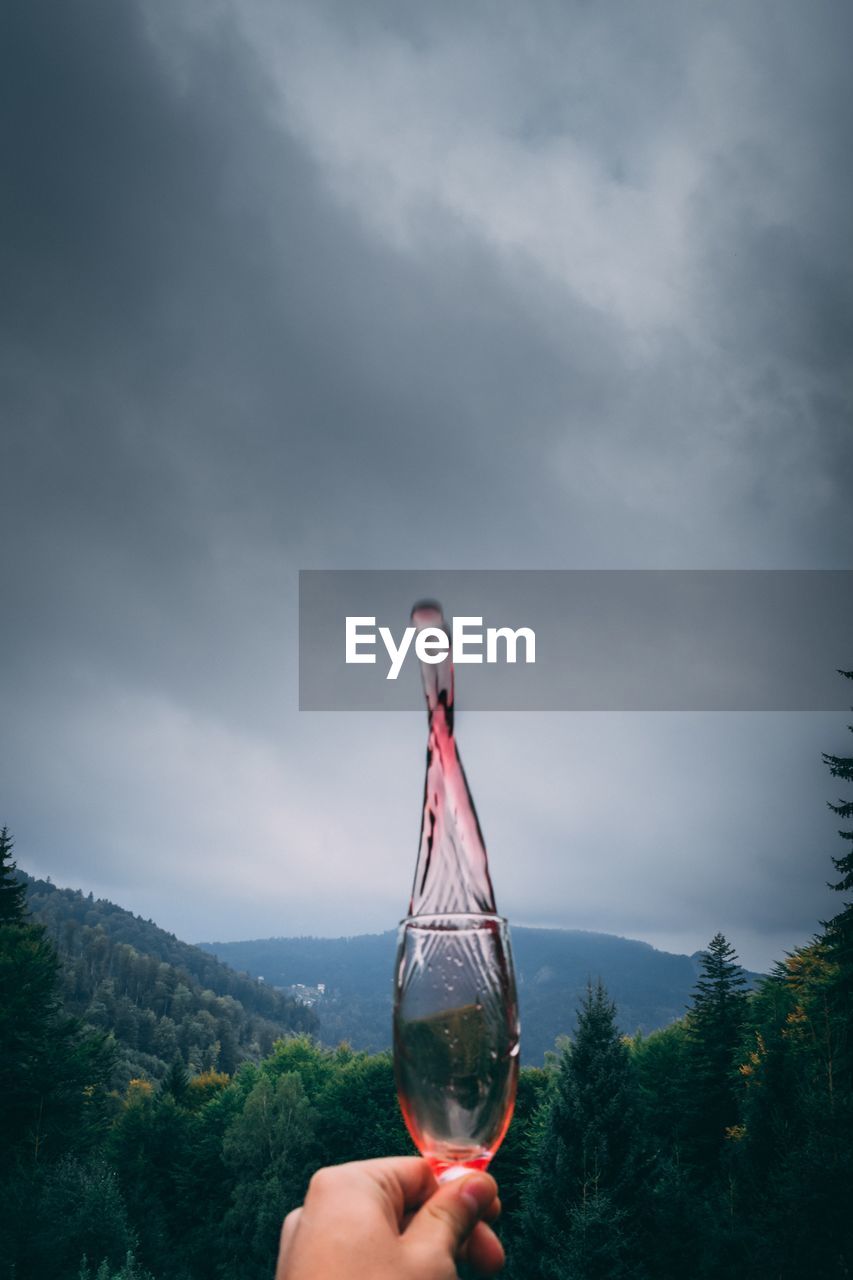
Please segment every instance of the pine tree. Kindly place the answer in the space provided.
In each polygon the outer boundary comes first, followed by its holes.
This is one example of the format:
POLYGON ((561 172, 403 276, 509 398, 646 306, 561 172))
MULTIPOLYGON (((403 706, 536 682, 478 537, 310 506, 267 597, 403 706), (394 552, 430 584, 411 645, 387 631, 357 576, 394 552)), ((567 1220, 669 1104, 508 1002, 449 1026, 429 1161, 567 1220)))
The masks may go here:
MULTIPOLYGON (((838 1067, 845 1075, 847 1090, 853 1090, 853 901, 847 901, 837 915, 825 925, 824 939, 831 961, 838 967, 829 998, 841 1048, 838 1067)), ((853 895, 853 846, 850 851, 840 857, 832 857, 833 864, 840 877, 831 887, 841 893, 853 895)), ((832 776, 853 783, 853 758, 824 753, 823 758, 832 776)), ((830 809, 844 821, 853 820, 853 801, 839 800, 838 804, 829 802, 830 809)), ((838 834, 844 841, 853 842, 853 829, 840 829, 838 834)), ((853 679, 853 671, 841 671, 846 678, 853 679)))
MULTIPOLYGON (((2 898, 4 915, 0 919, 0 1155, 7 1161, 20 1157, 34 1165, 44 1158, 53 1159, 72 1146, 78 1151, 89 1143, 100 1123, 104 1096, 102 1089, 109 1075, 113 1054, 105 1037, 86 1033, 78 1021, 65 1015, 61 1005, 59 960, 43 926, 29 922, 18 884, 2 898)), ((2 884, 8 888, 14 868, 10 855, 12 844, 5 827, 2 834, 2 884)))
POLYGON ((694 1162, 711 1169, 722 1151, 727 1131, 735 1126, 738 1120, 739 1078, 737 1070, 747 1014, 746 979, 734 949, 719 931, 711 941, 702 958, 702 967, 687 1019, 692 1108, 688 1123, 686 1147, 694 1162))
MULTIPOLYGON (((745 1085, 743 1158, 740 1193, 757 1228, 754 1261, 771 1275, 849 1275, 853 1269, 853 1227, 849 1211, 853 1180, 853 907, 849 901, 812 942, 791 952, 761 985, 749 1008, 753 1030, 740 1069, 745 1085)), ((833 860, 839 878, 831 887, 844 894, 853 894, 853 851, 833 860)), ((853 782, 853 758, 824 753, 823 759, 833 777, 853 782)), ((843 821, 853 819, 853 804, 841 800, 829 806, 843 821)), ((841 839, 853 840, 853 831, 842 829, 841 839)), ((840 674, 853 679, 853 671, 840 674)))
POLYGON ((61 1158, 70 1151, 85 1156, 100 1135, 105 1121, 106 1086, 113 1055, 103 1036, 88 1034, 76 1020, 65 1015, 61 1005, 59 960, 43 927, 27 920, 23 889, 15 880, 8 832, 4 827, 0 841, 0 1094, 0 1198, 8 1210, 0 1220, 0 1257, 8 1259, 13 1274, 22 1278, 36 1276, 53 1279, 59 1272, 34 1261, 46 1233, 49 1243, 52 1231, 57 1239, 68 1225, 37 1219, 45 1194, 62 1181, 61 1158))
POLYGON ((54 1058, 53 1036, 59 1016, 59 973, 56 953, 41 927, 27 923, 21 885, 12 879, 14 868, 10 855, 12 844, 4 827, 3 840, 2 916, 0 920, 0 1136, 7 1158, 25 1137, 31 1144, 33 1158, 38 1159, 43 1139, 43 1117, 45 1088, 49 1086, 44 1069, 54 1058))
POLYGON ((26 914, 25 901, 26 885, 16 877, 16 864, 12 857, 13 842, 8 834, 8 828, 4 825, 0 833, 0 923, 18 924, 23 923, 26 914))
POLYGON ((533 1277, 575 1277, 579 1280, 617 1280, 644 1275, 640 1245, 645 1202, 647 1163, 641 1146, 637 1084, 629 1051, 615 1024, 615 1008, 600 982, 589 988, 579 1011, 577 1033, 571 1048, 563 1051, 557 1071, 534 1127, 536 1134, 522 1197, 522 1216, 519 1245, 514 1253, 514 1272, 533 1277))
POLYGON ((180 1056, 177 1055, 161 1084, 161 1090, 164 1094, 168 1093, 173 1097, 176 1103, 181 1104, 187 1101, 191 1082, 189 1073, 180 1056))

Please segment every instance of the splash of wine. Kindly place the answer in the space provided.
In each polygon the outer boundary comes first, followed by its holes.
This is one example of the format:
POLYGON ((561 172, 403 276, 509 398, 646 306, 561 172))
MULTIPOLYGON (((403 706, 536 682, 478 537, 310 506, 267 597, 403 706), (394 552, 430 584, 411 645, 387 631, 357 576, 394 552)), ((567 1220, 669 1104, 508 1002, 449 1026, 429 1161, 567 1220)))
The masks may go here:
MULTIPOLYGON (((449 652, 438 664, 420 663, 429 716, 426 776, 419 852, 408 915, 458 913, 496 913, 495 901, 481 829, 454 738, 454 675, 452 661, 449 652)), ((449 635, 439 604, 425 600, 413 607, 412 622, 420 632, 425 628, 439 628, 449 635)))
MULTIPOLYGON (((437 663, 420 663, 430 720, 420 845, 408 917, 401 922, 395 971, 394 1025, 394 1065, 399 1101, 411 1139, 441 1181, 456 1177, 471 1169, 485 1169, 505 1135, 513 1110, 519 1066, 519 1034, 516 990, 506 922, 498 917, 482 834, 454 739, 454 672, 449 652, 437 663)), ((420 633, 431 627, 448 635, 439 604, 423 601, 412 610, 412 622, 420 633)))

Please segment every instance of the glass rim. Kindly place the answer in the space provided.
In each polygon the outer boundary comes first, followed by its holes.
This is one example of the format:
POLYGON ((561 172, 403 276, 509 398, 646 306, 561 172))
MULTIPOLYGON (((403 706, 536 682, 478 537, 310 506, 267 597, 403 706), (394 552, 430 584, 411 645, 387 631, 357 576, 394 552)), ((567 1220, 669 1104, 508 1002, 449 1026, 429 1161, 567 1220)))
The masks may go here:
POLYGON ((495 913, 481 912, 439 912, 404 916, 398 923, 399 930, 409 925, 428 928, 441 928, 443 923, 448 930, 460 930, 466 927, 476 929, 489 923, 502 925, 508 927, 509 923, 508 918, 495 913))

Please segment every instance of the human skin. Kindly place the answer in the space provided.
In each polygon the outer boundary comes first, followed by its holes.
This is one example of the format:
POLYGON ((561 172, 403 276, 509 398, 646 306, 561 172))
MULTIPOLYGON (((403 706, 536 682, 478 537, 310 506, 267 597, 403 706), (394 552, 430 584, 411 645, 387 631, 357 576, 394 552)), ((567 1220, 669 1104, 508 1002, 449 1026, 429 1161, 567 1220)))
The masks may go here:
POLYGON ((464 1259, 483 1276, 493 1276, 504 1264, 504 1250, 488 1223, 501 1211, 495 1180, 481 1171, 439 1186, 427 1163, 419 1158, 395 1157, 353 1163, 322 1169, 312 1178, 304 1205, 287 1215, 282 1230, 276 1280, 355 1280, 457 1280, 456 1261, 464 1259))

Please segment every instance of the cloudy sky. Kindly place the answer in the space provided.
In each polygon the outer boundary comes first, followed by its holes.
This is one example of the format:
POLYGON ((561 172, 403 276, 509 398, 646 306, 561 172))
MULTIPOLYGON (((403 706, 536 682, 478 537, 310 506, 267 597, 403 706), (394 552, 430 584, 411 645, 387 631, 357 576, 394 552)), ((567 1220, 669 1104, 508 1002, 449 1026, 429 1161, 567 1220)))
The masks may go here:
MULTIPOLYGON (((547 0, 512 6, 296 0, 7 0, 0 23, 3 168, 0 202, 0 808, 23 868, 108 897, 191 940, 387 929, 403 912, 416 856, 425 724, 416 713, 358 715, 297 711, 297 570, 308 568, 849 568, 853 543, 851 136, 853 10, 844 0, 595 4, 547 0)), ((826 714, 619 714, 461 714, 460 743, 489 844, 499 905, 513 920, 618 932, 689 952, 723 928, 751 966, 766 966, 839 906, 824 886, 840 844, 824 801, 838 797, 819 752, 850 748, 844 718, 826 714)))

